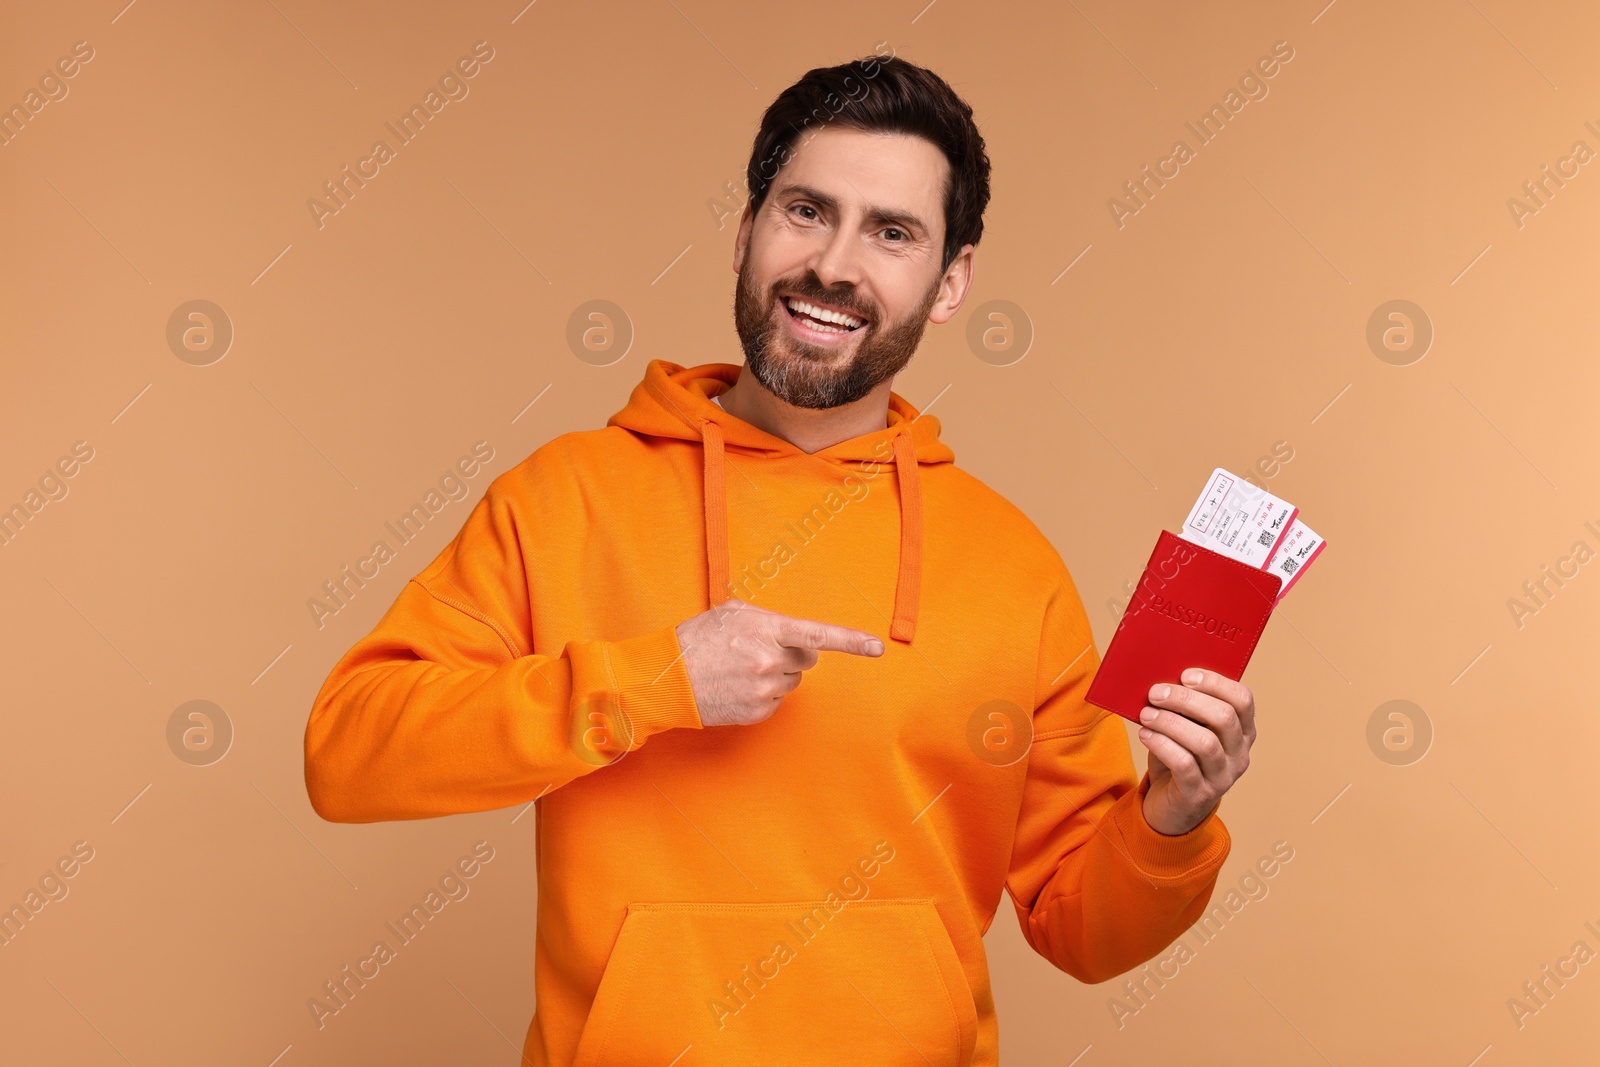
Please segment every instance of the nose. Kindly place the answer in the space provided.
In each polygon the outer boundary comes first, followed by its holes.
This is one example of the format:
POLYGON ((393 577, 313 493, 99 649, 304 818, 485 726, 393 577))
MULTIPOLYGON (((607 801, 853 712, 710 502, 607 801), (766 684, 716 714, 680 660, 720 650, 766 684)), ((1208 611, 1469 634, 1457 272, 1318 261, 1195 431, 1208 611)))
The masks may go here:
POLYGON ((863 278, 862 263, 863 250, 857 235, 857 226, 843 224, 836 227, 820 241, 806 264, 823 286, 831 290, 847 285, 853 290, 859 286, 863 278))

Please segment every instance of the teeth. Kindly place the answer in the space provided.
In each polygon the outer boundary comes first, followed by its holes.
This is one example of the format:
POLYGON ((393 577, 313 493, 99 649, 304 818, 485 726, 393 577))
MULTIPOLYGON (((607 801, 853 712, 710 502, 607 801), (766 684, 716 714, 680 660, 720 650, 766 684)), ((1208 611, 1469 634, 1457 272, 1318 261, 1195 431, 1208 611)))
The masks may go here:
POLYGON ((803 313, 813 318, 842 325, 847 329, 853 329, 862 325, 864 321, 843 313, 819 307, 801 300, 789 297, 786 301, 788 307, 795 312, 803 313))

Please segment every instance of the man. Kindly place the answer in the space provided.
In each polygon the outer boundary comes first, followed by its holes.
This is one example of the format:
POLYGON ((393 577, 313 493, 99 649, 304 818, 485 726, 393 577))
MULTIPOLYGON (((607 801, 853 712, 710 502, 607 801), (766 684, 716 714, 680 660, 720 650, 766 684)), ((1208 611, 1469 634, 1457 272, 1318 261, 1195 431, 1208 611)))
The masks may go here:
POLYGON ((560 435, 494 482, 451 545, 405 588, 375 630, 341 658, 317 697, 306 735, 306 780, 316 811, 336 821, 415 818, 537 802, 536 1008, 523 1051, 529 1064, 997 1064, 999 1035, 982 939, 1006 888, 1029 944, 1059 968, 1088 983, 1107 980, 1155 956, 1203 912, 1230 842, 1215 805, 1245 768, 1256 729, 1249 689, 1206 672, 1155 688, 1140 739, 1149 751, 1148 774, 1136 781, 1123 721, 1083 700, 1099 660, 1076 588, 1056 550, 1019 510, 954 465, 937 423, 890 390, 928 323, 947 323, 967 295, 988 192, 988 159, 969 109, 936 74, 897 59, 812 70, 767 110, 748 166, 751 194, 734 245, 735 323, 747 363, 684 367, 657 359, 605 429, 560 435))

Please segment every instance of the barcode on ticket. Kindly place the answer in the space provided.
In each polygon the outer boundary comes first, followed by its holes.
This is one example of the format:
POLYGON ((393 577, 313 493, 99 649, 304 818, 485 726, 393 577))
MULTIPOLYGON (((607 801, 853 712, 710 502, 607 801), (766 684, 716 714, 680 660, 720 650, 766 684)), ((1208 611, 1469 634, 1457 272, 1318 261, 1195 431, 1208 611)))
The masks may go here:
POLYGON ((1284 580, 1277 599, 1282 598, 1316 558, 1326 544, 1325 540, 1296 518, 1264 570, 1277 574, 1284 580))

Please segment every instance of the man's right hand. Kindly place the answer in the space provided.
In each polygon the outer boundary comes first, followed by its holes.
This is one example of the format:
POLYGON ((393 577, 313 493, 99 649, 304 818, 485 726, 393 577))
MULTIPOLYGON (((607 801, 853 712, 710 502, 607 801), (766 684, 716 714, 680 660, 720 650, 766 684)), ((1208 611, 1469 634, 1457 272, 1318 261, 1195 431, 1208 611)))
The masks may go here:
POLYGON ((778 614, 733 598, 678 625, 676 629, 703 726, 748 725, 764 721, 775 712, 784 696, 800 684, 803 671, 817 665, 820 651, 837 651, 879 657, 885 652, 882 640, 867 632, 778 614))

